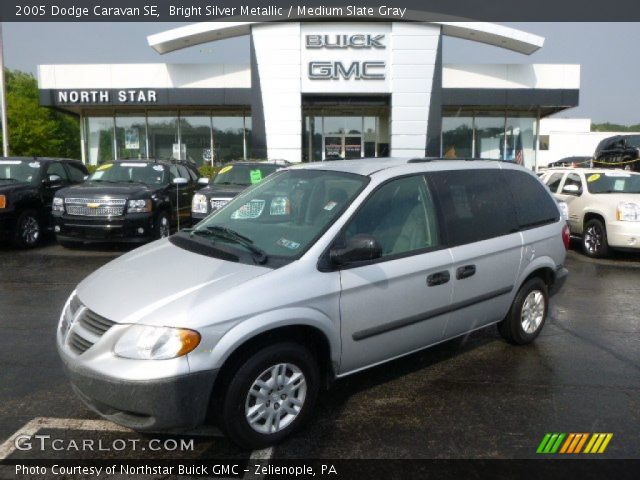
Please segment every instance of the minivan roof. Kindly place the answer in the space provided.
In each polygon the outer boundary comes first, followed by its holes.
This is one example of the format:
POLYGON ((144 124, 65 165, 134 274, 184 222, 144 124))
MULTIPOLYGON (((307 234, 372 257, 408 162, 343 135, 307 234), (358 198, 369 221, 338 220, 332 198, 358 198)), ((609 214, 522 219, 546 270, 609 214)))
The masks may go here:
POLYGON ((442 165, 446 165, 448 169, 452 170, 478 168, 501 168, 500 164, 507 165, 511 165, 510 163, 497 160, 471 159, 466 160, 437 158, 393 157, 387 158, 367 158, 351 160, 344 160, 325 162, 317 162, 302 164, 297 164, 293 168, 315 169, 326 170, 357 174, 365 176, 369 176, 377 172, 384 170, 406 168, 407 171, 416 171, 416 165, 422 165, 421 171, 438 170, 442 170, 442 165))

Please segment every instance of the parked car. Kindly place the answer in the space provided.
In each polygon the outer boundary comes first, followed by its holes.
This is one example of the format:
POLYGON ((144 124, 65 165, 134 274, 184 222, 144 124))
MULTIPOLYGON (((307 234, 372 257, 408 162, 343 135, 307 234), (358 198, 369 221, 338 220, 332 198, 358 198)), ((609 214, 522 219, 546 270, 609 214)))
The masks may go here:
POLYGON ((602 257, 607 256, 611 248, 640 249, 640 174, 623 170, 597 169, 554 169, 547 171, 543 180, 557 199, 565 202, 568 209, 568 218, 571 234, 581 237, 584 253, 591 257, 602 257))
POLYGON ((607 138, 601 141, 596 148, 594 155, 593 166, 599 168, 620 168, 640 172, 640 135, 618 135, 607 138))
POLYGON ((372 159, 309 164, 283 169, 242 193, 195 227, 121 256, 80 282, 64 306, 57 333, 58 350, 75 391, 91 409, 110 420, 142 432, 191 428, 213 418, 233 441, 244 447, 257 448, 283 440, 305 422, 312 413, 319 391, 331 381, 495 323, 503 337, 513 344, 528 344, 538 336, 547 318, 549 297, 561 287, 568 273, 564 266, 569 233, 552 196, 534 174, 518 166, 491 161, 372 159))
POLYGON ((32 157, 7 157, 0 159, 0 239, 10 239, 16 247, 27 248, 35 247, 40 241, 45 231, 51 229, 50 215, 53 197, 60 188, 82 182, 88 173, 86 168, 79 160, 32 157))
POLYGON ((194 224, 207 216, 207 215, 223 206, 249 186, 258 183, 272 173, 285 166, 289 165, 289 162, 282 161, 260 162, 236 161, 222 167, 212 181, 206 178, 199 179, 199 183, 206 186, 197 192, 193 197, 191 213, 194 224))
POLYGON ((590 168, 592 165, 592 157, 588 156, 569 156, 571 157, 566 157, 554 162, 550 163, 547 168, 560 167, 577 167, 590 168))
POLYGON ((190 207, 198 175, 195 165, 184 161, 138 160, 119 160, 100 165, 85 183, 60 190, 53 199, 52 211, 57 239, 64 246, 70 247, 84 242, 144 242, 154 239, 169 236, 173 228, 190 226, 190 207))

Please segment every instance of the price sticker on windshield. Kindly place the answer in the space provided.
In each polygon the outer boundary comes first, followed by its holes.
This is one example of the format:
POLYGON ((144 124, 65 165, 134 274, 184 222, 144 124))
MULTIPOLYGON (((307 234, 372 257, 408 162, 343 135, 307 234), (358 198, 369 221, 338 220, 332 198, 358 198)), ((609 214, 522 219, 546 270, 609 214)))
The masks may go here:
POLYGON ((587 178, 587 182, 589 182, 589 183, 597 181, 601 176, 600 174, 592 174, 587 178))
POLYGON ((605 176, 610 177, 621 177, 628 178, 632 176, 628 173, 620 171, 612 171, 608 172, 605 172, 605 176))
POLYGON ((103 171, 107 170, 112 167, 113 167, 113 164, 104 164, 100 166, 95 170, 98 171, 103 171))
POLYGON ((250 178, 251 184, 255 184, 260 182, 262 179, 262 174, 261 170, 257 169, 255 170, 251 170, 250 173, 250 178))
POLYGON ((223 167, 221 170, 219 170, 218 174, 222 174, 227 172, 231 170, 234 167, 230 165, 230 166, 223 167))

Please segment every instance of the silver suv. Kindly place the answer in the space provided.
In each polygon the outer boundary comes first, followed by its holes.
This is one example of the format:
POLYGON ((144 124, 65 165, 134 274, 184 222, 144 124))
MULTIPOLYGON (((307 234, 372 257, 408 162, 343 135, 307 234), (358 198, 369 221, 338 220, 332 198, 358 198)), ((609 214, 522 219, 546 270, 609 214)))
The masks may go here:
POLYGON ((186 429, 215 421, 232 440, 244 447, 255 448, 278 442, 300 427, 309 417, 322 387, 337 379, 495 323, 508 342, 525 345, 535 339, 544 325, 550 296, 562 285, 568 273, 563 266, 570 233, 550 193, 532 173, 513 165, 490 161, 373 159, 312 164, 284 169, 245 191, 193 228, 139 248, 102 267, 79 284, 64 306, 57 334, 59 352, 75 391, 89 407, 107 419, 143 432, 186 429))

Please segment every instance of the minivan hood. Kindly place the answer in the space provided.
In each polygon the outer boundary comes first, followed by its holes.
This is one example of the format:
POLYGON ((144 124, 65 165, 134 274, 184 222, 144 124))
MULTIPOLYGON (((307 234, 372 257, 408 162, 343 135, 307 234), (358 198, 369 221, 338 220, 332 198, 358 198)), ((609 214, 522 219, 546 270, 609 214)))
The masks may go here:
POLYGON ((124 197, 143 195, 154 190, 146 185, 137 183, 125 184, 98 182, 86 182, 81 184, 65 188, 58 194, 67 197, 74 197, 85 196, 90 198, 107 196, 124 197))
POLYGON ((168 324, 167 318, 174 318, 177 325, 188 316, 190 306, 199 304, 203 296, 209 299, 222 294, 232 288, 270 271, 268 268, 227 261, 190 252, 170 243, 166 238, 134 250, 105 265, 82 281, 77 288, 77 295, 81 302, 96 313, 108 319, 119 323, 168 324))

